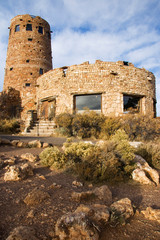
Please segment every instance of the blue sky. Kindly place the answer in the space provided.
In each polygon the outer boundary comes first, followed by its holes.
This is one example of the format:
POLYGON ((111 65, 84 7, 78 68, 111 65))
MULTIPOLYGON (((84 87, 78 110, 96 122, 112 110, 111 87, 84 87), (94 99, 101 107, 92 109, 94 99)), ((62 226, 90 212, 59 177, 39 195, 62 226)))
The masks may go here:
POLYGON ((157 105, 157 112, 160 117, 160 0, 112 0, 15 0, 0 0, 0 24, 1 28, 0 35, 0 91, 2 91, 3 86, 4 72, 7 49, 10 21, 15 15, 28 14, 40 16, 49 22, 52 32, 52 43, 53 65, 54 68, 81 63, 85 61, 89 61, 93 64, 97 58, 104 61, 114 61, 123 60, 131 62, 137 67, 144 68, 154 73, 156 77, 157 105))

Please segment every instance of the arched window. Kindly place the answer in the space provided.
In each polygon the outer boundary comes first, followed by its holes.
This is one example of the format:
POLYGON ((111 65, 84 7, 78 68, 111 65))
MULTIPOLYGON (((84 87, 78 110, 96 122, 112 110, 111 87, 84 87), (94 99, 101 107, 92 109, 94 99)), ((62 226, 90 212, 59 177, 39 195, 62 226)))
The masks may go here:
POLYGON ((15 32, 21 31, 20 30, 20 25, 16 25, 15 28, 15 32))

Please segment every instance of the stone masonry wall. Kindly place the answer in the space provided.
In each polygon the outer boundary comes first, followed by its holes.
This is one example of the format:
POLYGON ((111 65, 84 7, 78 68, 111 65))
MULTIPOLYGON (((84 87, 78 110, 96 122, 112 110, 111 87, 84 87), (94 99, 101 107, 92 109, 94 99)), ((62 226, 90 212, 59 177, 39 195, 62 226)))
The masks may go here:
POLYGON ((25 119, 28 110, 32 110, 36 109, 36 80, 41 74, 46 72, 52 69, 51 45, 50 28, 49 24, 46 21, 39 17, 26 14, 27 15, 19 15, 15 17, 11 20, 9 39, 5 72, 4 85, 3 90, 7 91, 8 87, 11 87, 20 92, 22 110, 21 115, 22 118, 25 119))
POLYGON ((74 95, 99 93, 102 94, 102 113, 108 116, 119 116, 123 114, 123 94, 133 95, 141 97, 141 113, 147 115, 154 116, 154 110, 155 112, 154 103, 156 102, 155 89, 155 78, 153 74, 145 69, 141 69, 134 67, 134 65, 130 63, 126 63, 122 61, 114 62, 105 62, 98 60, 93 64, 89 64, 89 61, 79 65, 75 65, 68 67, 64 67, 52 70, 37 79, 37 102, 40 107, 40 102, 44 100, 48 97, 56 98, 56 114, 59 114, 65 112, 73 113, 74 109, 74 95))

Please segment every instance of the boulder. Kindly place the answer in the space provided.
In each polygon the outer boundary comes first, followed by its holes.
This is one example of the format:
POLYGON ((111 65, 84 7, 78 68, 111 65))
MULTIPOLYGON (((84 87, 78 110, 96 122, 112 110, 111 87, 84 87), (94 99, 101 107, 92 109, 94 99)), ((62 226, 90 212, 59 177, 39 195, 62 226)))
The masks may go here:
POLYGON ((152 181, 146 176, 145 172, 141 169, 138 168, 136 169, 132 172, 132 176, 133 180, 134 180, 142 184, 152 185, 152 181))
POLYGON ((87 201, 95 199, 99 200, 107 205, 110 205, 112 202, 112 194, 108 187, 105 184, 104 186, 98 187, 97 187, 93 190, 92 191, 80 192, 81 193, 77 192, 73 192, 72 195, 71 194, 73 200, 78 201, 87 201))
POLYGON ((152 183, 156 183, 154 184, 159 185, 159 175, 157 171, 149 166, 149 165, 141 156, 135 155, 135 160, 137 164, 137 168, 133 171, 132 176, 132 177, 134 180, 139 182, 143 184, 147 184, 151 185, 152 183), (150 179, 146 176, 149 175, 150 177, 150 179))
POLYGON ((1 144, 6 145, 11 145, 11 144, 10 140, 6 139, 1 139, 1 144))
POLYGON ((146 210, 141 211, 141 212, 145 217, 146 218, 150 220, 155 220, 159 222, 160 224, 160 209, 154 209, 151 207, 147 207, 146 210))
POLYGON ((10 167, 9 167, 7 172, 5 173, 4 177, 4 181, 17 181, 22 180, 22 175, 20 167, 16 166, 12 166, 10 167))
POLYGON ((33 167, 32 169, 31 165, 27 164, 23 164, 20 166, 10 166, 4 176, 4 181, 17 181, 27 178, 29 176, 33 175, 33 167))
POLYGON ((15 164, 16 159, 13 157, 12 158, 4 160, 4 162, 5 166, 9 165, 10 166, 16 165, 15 164))
POLYGON ((80 192, 82 193, 77 192, 73 192, 71 195, 72 199, 78 202, 81 201, 88 201, 95 198, 97 196, 92 192, 94 191, 88 191, 84 192, 80 192))
POLYGON ((74 181, 72 183, 73 188, 74 187, 82 187, 83 185, 83 183, 82 182, 74 181))
POLYGON ((35 148, 41 148, 42 144, 39 140, 34 140, 29 142, 28 143, 28 147, 35 148))
POLYGON ((20 158, 25 159, 31 162, 36 162, 38 160, 38 156, 36 154, 36 156, 31 153, 25 153, 20 156, 22 157, 20 158))
POLYGON ((20 141, 17 143, 17 147, 20 147, 25 148, 29 145, 25 142, 20 141))
POLYGON ((23 179, 24 179, 29 176, 33 176, 34 174, 33 173, 33 169, 31 165, 27 163, 23 164, 21 166, 21 171, 23 175, 23 179))
POLYGON ((36 237, 36 234, 34 229, 30 227, 24 226, 20 226, 16 228, 10 233, 10 234, 6 240, 37 240, 40 239, 36 237))
POLYGON ((130 217, 134 215, 133 206, 132 208, 131 200, 127 198, 124 198, 120 200, 115 202, 110 206, 111 214, 111 221, 120 222, 121 224, 125 224, 125 221, 130 218, 130 217))
POLYGON ((46 192, 36 188, 34 189, 29 193, 28 194, 25 198, 24 201, 26 205, 35 205, 39 204, 50 197, 50 195, 46 192))
POLYGON ((93 192, 97 197, 99 200, 103 201, 103 203, 107 204, 105 205, 110 205, 112 202, 112 193, 108 187, 107 185, 104 185, 100 187, 96 187, 93 191, 93 192))
POLYGON ((42 146, 44 148, 45 148, 52 146, 48 143, 43 143, 42 146))
POLYGON ((75 212, 84 212, 89 219, 97 225, 97 226, 101 228, 108 223, 110 216, 109 208, 105 205, 98 204, 94 204, 89 206, 84 205, 80 205, 76 210, 75 212))
POLYGON ((69 213, 65 215, 64 215, 59 219, 58 220, 55 227, 55 233, 59 238, 61 240, 71 239, 74 240, 97 240, 99 239, 99 235, 97 230, 93 223, 90 220, 86 215, 86 214, 82 212, 78 212, 76 213, 69 213))
POLYGON ((12 146, 17 146, 17 144, 18 144, 20 140, 12 140, 11 142, 12 146))

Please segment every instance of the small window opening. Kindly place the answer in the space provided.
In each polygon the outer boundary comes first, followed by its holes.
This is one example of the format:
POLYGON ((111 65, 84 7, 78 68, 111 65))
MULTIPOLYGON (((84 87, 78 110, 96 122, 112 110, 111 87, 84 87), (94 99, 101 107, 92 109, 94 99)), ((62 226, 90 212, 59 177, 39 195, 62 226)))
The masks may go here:
POLYGON ((23 21, 23 19, 20 19, 20 21, 23 21))
POLYGON ((31 76, 33 73, 30 73, 31 76))
POLYGON ((32 31, 32 24, 27 24, 26 27, 27 32, 28 31, 32 31))
POLYGON ((49 40, 51 37, 51 35, 49 31, 47 33, 49 40))
POLYGON ((43 69, 41 67, 39 70, 39 74, 42 75, 43 73, 43 69))
POLYGON ((28 59, 26 61, 28 64, 30 60, 28 59))
POLYGON ((43 34, 43 27, 41 26, 38 27, 38 32, 41 34, 43 34))
POLYGON ((132 95, 123 95, 123 109, 124 113, 140 113, 140 103, 141 97, 136 96, 132 95))
POLYGON ((153 106, 154 118, 156 118, 156 101, 157 100, 153 99, 153 106))
POLYGON ((13 67, 11 67, 10 70, 11 72, 13 69, 13 67))
POLYGON ((62 76, 66 77, 67 71, 68 69, 66 67, 64 70, 63 68, 63 73, 64 75, 62 76))
POLYGON ((21 31, 20 30, 20 25, 16 25, 15 28, 15 32, 21 31))
POLYGON ((129 62, 125 61, 123 61, 123 63, 125 66, 129 66, 129 62))
POLYGON ((28 41, 32 41, 32 38, 28 38, 28 41))
POLYGON ((101 102, 102 94, 88 94, 84 95, 75 95, 74 98, 74 110, 78 113, 82 113, 87 109, 98 112, 99 114, 101 111, 101 102))
POLYGON ((25 83, 25 86, 28 87, 30 86, 30 83, 25 83))

